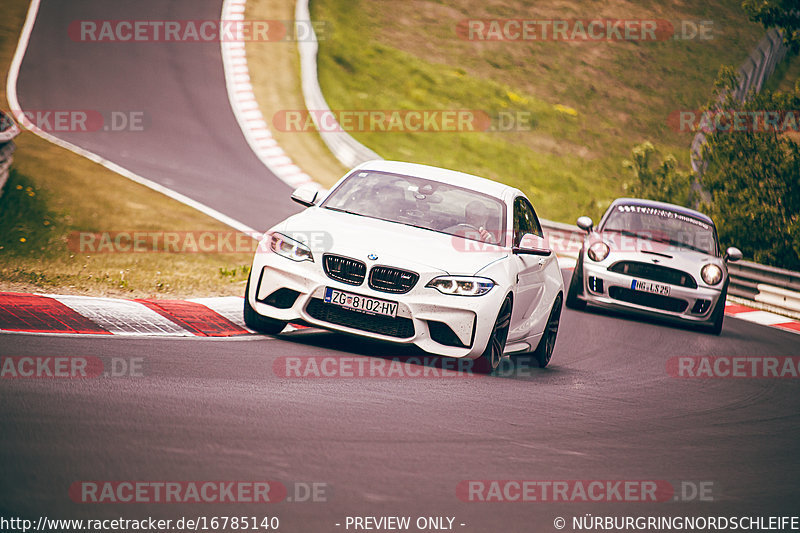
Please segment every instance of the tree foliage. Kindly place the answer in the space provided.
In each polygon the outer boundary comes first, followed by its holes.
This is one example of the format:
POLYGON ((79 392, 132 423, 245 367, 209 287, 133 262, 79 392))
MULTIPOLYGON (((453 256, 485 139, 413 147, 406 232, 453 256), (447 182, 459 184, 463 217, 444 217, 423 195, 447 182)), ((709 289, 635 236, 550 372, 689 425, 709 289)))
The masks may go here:
POLYGON ((800 6, 796 0, 743 0, 742 7, 752 21, 759 22, 766 28, 778 27, 784 31, 784 41, 796 51, 800 46, 800 6))
POLYGON ((657 151, 652 143, 647 141, 634 147, 632 151, 632 159, 623 161, 623 166, 633 172, 634 182, 627 187, 631 196, 687 206, 691 204, 694 198, 694 194, 692 190, 692 173, 681 171, 677 168, 677 160, 673 155, 669 154, 663 157, 660 163, 655 162, 657 151), (655 164, 655 168, 651 168, 651 164, 655 164))
POLYGON ((800 111, 800 91, 796 88, 790 93, 765 91, 751 96, 745 104, 735 101, 731 95, 736 78, 731 68, 723 67, 718 78, 715 98, 707 108, 709 112, 730 117, 732 109, 747 113, 738 115, 748 117, 737 126, 733 121, 723 122, 707 133, 704 157, 708 165, 702 179, 703 186, 710 195, 710 201, 702 208, 715 219, 723 246, 734 245, 756 261, 792 269, 800 269, 800 151, 798 126, 800 111), (764 121, 768 117, 777 118, 771 125, 764 121))

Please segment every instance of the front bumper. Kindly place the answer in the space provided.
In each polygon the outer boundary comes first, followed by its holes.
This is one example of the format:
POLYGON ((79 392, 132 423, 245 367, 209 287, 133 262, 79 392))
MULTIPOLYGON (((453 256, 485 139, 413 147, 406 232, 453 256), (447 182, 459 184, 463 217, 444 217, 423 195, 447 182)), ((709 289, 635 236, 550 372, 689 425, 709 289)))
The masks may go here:
POLYGON ((670 287, 670 292, 668 297, 632 290, 634 280, 651 281, 644 278, 608 271, 606 264, 594 263, 584 256, 583 267, 583 300, 590 304, 602 307, 635 312, 669 319, 674 321, 696 323, 707 323, 712 321, 711 317, 719 299, 725 282, 724 280, 715 288, 704 286, 692 288, 660 282, 656 282, 670 287))
POLYGON ((429 353, 459 358, 475 358, 481 355, 486 346, 505 292, 502 286, 496 286, 487 294, 477 297, 446 295, 425 286, 431 279, 446 272, 421 273, 418 281, 409 292, 402 294, 374 290, 365 282, 357 286, 336 281, 325 274, 320 260, 295 262, 270 252, 256 253, 251 272, 250 289, 247 297, 252 308, 263 316, 286 322, 299 321, 318 327, 395 343, 412 344, 429 353), (393 318, 347 310, 323 301, 326 287, 398 303, 397 317, 393 318))

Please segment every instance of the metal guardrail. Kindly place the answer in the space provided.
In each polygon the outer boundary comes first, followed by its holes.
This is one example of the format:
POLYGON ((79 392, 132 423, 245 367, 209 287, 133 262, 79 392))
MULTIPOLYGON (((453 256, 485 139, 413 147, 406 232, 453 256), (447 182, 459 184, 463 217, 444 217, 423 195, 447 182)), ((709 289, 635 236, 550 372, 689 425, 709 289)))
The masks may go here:
POLYGON ((779 311, 785 311, 791 316, 796 318, 800 317, 800 273, 746 261, 740 261, 728 265, 731 280, 729 291, 731 295, 761 303, 779 311))
POLYGON ((16 148, 13 140, 20 132, 18 127, 9 114, 0 110, 0 195, 2 195, 3 189, 9 176, 10 168, 13 161, 12 155, 16 148))
MULTIPOLYGON (((317 63, 318 43, 315 35, 310 39, 298 39, 298 46, 301 68, 301 83, 305 104, 308 110, 312 111, 311 116, 323 141, 339 161, 348 169, 370 160, 382 159, 378 154, 357 141, 341 128, 323 127, 318 123, 320 116, 334 117, 323 95, 319 84, 317 72, 317 63), (341 131, 331 131, 337 129, 341 131)), ((307 0, 298 0, 295 7, 295 21, 307 21, 311 19, 307 0)))
MULTIPOLYGON (((769 30, 738 70, 739 78, 739 83, 734 93, 735 99, 739 102, 743 102, 752 89, 758 93, 763 86, 764 82, 770 77, 776 66, 784 57, 789 48, 784 44, 781 32, 773 28, 769 30)), ((693 139, 690 150, 691 165, 694 171, 701 175, 706 167, 702 157, 702 148, 706 140, 706 135, 702 132, 698 132, 693 139)))
MULTIPOLYGON (((730 281, 728 291, 729 295, 760 304, 766 309, 795 318, 800 318, 800 273, 747 261, 728 262, 730 281)), ((541 220, 549 246, 559 254, 576 258, 583 243, 584 232, 575 226, 545 220, 541 220)))

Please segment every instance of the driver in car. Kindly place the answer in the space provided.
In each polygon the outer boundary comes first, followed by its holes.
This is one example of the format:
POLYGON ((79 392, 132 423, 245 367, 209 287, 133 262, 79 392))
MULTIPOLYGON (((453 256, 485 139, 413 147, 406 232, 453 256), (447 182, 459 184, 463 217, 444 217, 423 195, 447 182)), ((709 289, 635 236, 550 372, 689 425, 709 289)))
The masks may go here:
POLYGON ((494 244, 497 242, 493 234, 486 229, 490 213, 489 209, 479 200, 474 200, 465 205, 465 215, 464 222, 446 229, 443 231, 453 234, 494 244))
POLYGON ((403 209, 405 201, 405 194, 402 188, 395 185, 380 184, 373 189, 373 196, 370 207, 371 215, 382 219, 395 221, 403 209))
POLYGON ((485 228, 488 224, 489 215, 489 211, 483 203, 477 200, 467 203, 465 210, 465 221, 467 225, 477 229, 480 235, 480 240, 494 243, 494 236, 485 228))

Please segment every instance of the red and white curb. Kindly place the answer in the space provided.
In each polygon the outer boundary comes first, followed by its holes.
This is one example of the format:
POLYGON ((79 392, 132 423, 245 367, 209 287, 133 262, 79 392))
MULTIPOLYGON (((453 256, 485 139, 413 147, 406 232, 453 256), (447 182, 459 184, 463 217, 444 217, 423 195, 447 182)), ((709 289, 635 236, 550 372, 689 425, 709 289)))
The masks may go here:
POLYGON ((747 321, 796 333, 800 333, 800 322, 775 313, 756 309, 737 303, 732 303, 728 301, 724 312, 728 316, 747 321))
MULTIPOLYGON (((282 149, 274 138, 258 106, 251 82, 247 61, 245 43, 223 41, 221 45, 222 59, 229 99, 235 116, 250 147, 266 167, 281 180, 292 187, 308 184, 315 184, 312 178, 301 169, 282 149)), ((244 21, 245 17, 246 0, 224 0, 222 12, 222 20, 244 21)))
MULTIPOLYGON (((250 335, 256 333, 245 326, 242 316, 243 301, 242 297, 218 297, 181 300, 138 299, 132 300, 66 295, 11 293, 0 293, 0 332, 50 333, 67 334, 173 337, 232 337, 250 335)), ((727 316, 791 332, 800 334, 800 322, 769 312, 755 309, 729 301, 725 310, 727 316)), ((308 332, 319 330, 291 324, 285 328, 284 333, 300 330, 308 332)))
MULTIPOLYGON (((244 323, 242 317, 243 299, 239 297, 217 297, 186 300, 160 300, 150 299, 128 300, 82 296, 14 293, 0 293, 0 332, 48 333, 69 334, 175 337, 231 337, 255 334, 244 323)), ((289 324, 283 333, 302 329, 310 331, 312 329, 289 324)))

